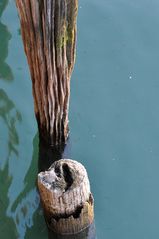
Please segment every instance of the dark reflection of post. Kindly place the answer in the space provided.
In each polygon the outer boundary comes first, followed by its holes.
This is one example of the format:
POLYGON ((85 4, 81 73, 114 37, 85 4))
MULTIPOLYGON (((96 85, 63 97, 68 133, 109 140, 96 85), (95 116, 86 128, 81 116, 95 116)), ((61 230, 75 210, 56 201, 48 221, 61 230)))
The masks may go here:
POLYGON ((42 140, 39 140, 39 163, 38 168, 39 166, 39 172, 43 171, 48 170, 48 169, 52 164, 54 162, 62 158, 63 153, 65 149, 65 145, 64 144, 59 146, 49 146, 45 144, 42 140))
POLYGON ((7 0, 0 0, 0 54, 0 78, 8 81, 13 80, 13 75, 11 69, 7 63, 5 61, 8 55, 8 48, 9 40, 11 39, 11 35, 6 26, 1 22, 1 18, 4 11, 9 1, 7 0))
MULTIPOLYGON (((66 145, 62 145, 55 147, 47 146, 44 142, 40 140, 39 143, 39 172, 47 170, 53 163, 54 162, 63 158, 70 158, 70 148, 69 150, 70 145, 69 140, 66 145)), ((90 227, 85 229, 85 230, 80 233, 73 235, 59 235, 48 229, 48 239, 95 239, 96 237, 95 228, 95 224, 93 223, 90 227)))
POLYGON ((46 170, 48 170, 48 169, 54 162, 63 158, 70 158, 71 150, 70 151, 71 145, 69 137, 66 144, 62 144, 57 146, 48 146, 43 140, 39 139, 39 157, 38 168, 39 172, 46 170))

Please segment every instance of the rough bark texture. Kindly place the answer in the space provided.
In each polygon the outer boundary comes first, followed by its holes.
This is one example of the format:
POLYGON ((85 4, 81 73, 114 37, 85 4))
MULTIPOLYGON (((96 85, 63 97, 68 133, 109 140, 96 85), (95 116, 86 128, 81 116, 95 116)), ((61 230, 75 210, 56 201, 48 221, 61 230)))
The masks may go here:
POLYGON ((60 142, 65 142, 68 136, 68 114, 70 91, 70 79, 74 65, 75 57, 76 33, 76 21, 78 4, 78 0, 16 0, 17 7, 18 7, 21 25, 21 29, 25 52, 27 57, 31 74, 33 90, 35 112, 38 124, 40 135, 44 140, 54 145, 62 144, 60 142))
POLYGON ((75 161, 71 160, 60 160, 53 163, 49 170, 44 172, 39 173, 38 178, 38 186, 45 215, 49 228, 58 233, 63 234, 71 234, 78 233, 86 228, 93 222, 94 216, 94 204, 92 195, 90 191, 90 186, 86 170, 81 164, 75 161))

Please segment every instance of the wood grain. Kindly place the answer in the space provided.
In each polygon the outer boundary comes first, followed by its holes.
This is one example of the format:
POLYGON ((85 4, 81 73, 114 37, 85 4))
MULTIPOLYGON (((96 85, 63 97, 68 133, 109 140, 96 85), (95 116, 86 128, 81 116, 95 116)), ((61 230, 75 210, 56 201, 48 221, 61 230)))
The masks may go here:
POLYGON ((57 233, 62 234, 73 234, 78 233, 86 228, 92 224, 94 217, 94 201, 90 189, 90 185, 87 173, 84 167, 79 163, 75 161, 66 159, 54 162, 48 171, 43 172, 39 173, 38 178, 38 186, 46 220, 49 227, 50 228, 57 233))
POLYGON ((78 6, 78 0, 16 0, 17 7, 19 12, 21 27, 21 31, 25 50, 31 74, 34 103, 35 112, 38 124, 40 135, 46 142, 52 145, 57 145, 66 142, 69 133, 68 124, 68 116, 70 92, 70 80, 75 60, 76 42, 76 22, 78 6))

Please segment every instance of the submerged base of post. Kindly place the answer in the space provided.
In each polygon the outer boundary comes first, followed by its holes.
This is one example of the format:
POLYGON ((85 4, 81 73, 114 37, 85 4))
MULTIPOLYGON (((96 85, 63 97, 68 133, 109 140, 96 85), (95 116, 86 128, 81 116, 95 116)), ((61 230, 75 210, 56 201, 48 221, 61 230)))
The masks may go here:
POLYGON ((78 233, 70 235, 71 234, 67 235, 64 235, 58 234, 51 230, 48 230, 48 239, 96 239, 96 234, 95 223, 93 222, 90 226, 78 233))
POLYGON ((54 162, 48 171, 43 172, 39 173, 38 178, 38 186, 40 194, 46 220, 49 228, 55 232, 59 234, 76 234, 90 226, 93 222, 94 218, 94 202, 93 197, 90 191, 90 186, 86 170, 81 164, 75 161, 67 159, 65 159, 54 162))

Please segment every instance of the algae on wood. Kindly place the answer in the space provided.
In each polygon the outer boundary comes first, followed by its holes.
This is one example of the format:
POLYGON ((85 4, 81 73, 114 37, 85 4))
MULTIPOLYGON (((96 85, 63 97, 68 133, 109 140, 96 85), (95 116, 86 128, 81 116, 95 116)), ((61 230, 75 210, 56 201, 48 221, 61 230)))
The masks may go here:
POLYGON ((75 60, 76 40, 76 23, 78 4, 78 0, 16 0, 16 2, 19 12, 23 42, 31 74, 34 102, 34 106, 40 134, 41 138, 49 144, 56 145, 66 142, 69 133, 68 124, 69 96, 70 98, 70 80, 75 60))

